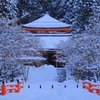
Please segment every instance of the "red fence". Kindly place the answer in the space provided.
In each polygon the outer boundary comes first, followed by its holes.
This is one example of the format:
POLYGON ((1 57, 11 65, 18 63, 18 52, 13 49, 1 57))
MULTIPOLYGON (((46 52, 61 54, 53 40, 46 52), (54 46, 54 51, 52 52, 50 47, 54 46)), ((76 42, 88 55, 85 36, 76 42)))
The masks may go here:
POLYGON ((99 96, 100 94, 100 85, 94 85, 88 82, 83 82, 82 85, 82 87, 88 89, 89 92, 98 94, 99 96), (98 90, 98 88, 99 88, 99 89, 98 90))
POLYGON ((19 82, 19 83, 12 85, 8 85, 2 84, 1 89, 1 93, 2 95, 6 95, 8 92, 11 93, 15 92, 16 93, 20 92, 20 89, 25 87, 21 86, 25 83, 21 82, 19 82))

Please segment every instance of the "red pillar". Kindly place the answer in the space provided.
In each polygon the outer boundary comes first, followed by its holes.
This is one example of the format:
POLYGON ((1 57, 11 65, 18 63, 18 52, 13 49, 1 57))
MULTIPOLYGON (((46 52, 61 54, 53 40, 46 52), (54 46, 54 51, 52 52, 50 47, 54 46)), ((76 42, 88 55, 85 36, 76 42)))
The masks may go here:
POLYGON ((4 84, 2 84, 2 95, 6 95, 6 85, 4 84))
POLYGON ((56 62, 56 69, 58 66, 58 62, 56 62))

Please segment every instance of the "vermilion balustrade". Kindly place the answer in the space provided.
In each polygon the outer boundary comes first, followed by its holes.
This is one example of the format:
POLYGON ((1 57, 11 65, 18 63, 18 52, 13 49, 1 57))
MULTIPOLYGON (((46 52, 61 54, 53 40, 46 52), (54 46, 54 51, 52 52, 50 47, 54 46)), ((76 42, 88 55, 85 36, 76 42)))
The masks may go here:
POLYGON ((100 88, 99 88, 100 87, 100 85, 94 85, 92 83, 89 83, 89 82, 84 82, 82 83, 82 87, 88 89, 89 92, 91 92, 91 93, 96 93, 96 94, 100 95, 100 88), (99 88, 99 89, 98 88, 99 88))
POLYGON ((25 88, 21 85, 25 83, 23 82, 19 82, 16 84, 12 85, 8 85, 2 84, 2 89, 1 87, 2 93, 0 94, 5 95, 7 94, 7 92, 11 93, 15 92, 16 93, 20 92, 21 88, 25 88), (6 89, 9 88, 11 89, 6 89))

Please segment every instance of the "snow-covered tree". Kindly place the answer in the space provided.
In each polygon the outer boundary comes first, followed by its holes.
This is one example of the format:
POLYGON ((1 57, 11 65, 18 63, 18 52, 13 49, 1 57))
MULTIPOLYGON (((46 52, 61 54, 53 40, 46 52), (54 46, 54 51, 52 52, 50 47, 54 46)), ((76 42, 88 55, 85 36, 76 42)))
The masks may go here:
POLYGON ((100 67, 100 36, 88 35, 89 36, 85 35, 81 35, 83 36, 76 38, 72 38, 68 41, 62 41, 57 47, 58 51, 57 52, 58 60, 60 61, 64 61, 66 65, 66 68, 70 68, 68 69, 73 70, 77 73, 78 71, 79 73, 84 72, 89 72, 93 73, 92 72, 96 73, 96 74, 98 78, 100 67))
POLYGON ((15 17, 16 16, 17 16, 18 11, 17 4, 18 0, 0 0, 0 17, 4 16, 5 17, 11 19, 15 17))
MULTIPOLYGON (((0 61, 1 59, 0 64, 1 65, 0 68, 1 73, 0 77, 1 76, 4 78, 8 79, 12 74, 16 76, 16 74, 17 76, 19 72, 20 73, 19 75, 23 73, 23 75, 26 74, 22 71, 25 69, 24 63, 27 62, 26 64, 30 64, 28 62, 32 63, 37 61, 36 60, 35 58, 38 57, 42 57, 42 55, 39 51, 43 50, 43 45, 42 41, 37 38, 36 38, 31 34, 33 33, 27 32, 20 27, 21 26, 16 26, 15 24, 11 26, 8 25, 9 22, 10 21, 4 18, 1 19, 4 19, 0 21, 1 23, 0 25, 1 29, 0 34, 1 32, 0 37, 0 61), (24 58, 23 60, 22 62, 22 58, 24 58)), ((39 59, 37 59, 37 60, 39 63, 39 59)))
POLYGON ((47 12, 53 17, 59 20, 69 24, 72 24, 73 31, 72 31, 74 34, 81 33, 89 23, 88 19, 93 13, 93 9, 95 5, 95 4, 99 2, 98 0, 1 0, 0 3, 0 17, 4 16, 9 19, 13 19, 16 16, 19 20, 18 19, 18 24, 25 23, 23 24, 28 23, 37 19, 41 17, 47 12), (22 17, 23 16, 25 17, 22 17))
POLYGON ((81 74, 80 76, 83 76, 81 77, 88 76, 90 77, 90 74, 94 74, 93 77, 94 75, 96 82, 98 78, 100 75, 100 71, 99 73, 100 69, 100 26, 99 28, 100 24, 100 12, 99 14, 100 9, 100 5, 98 5, 94 7, 93 17, 92 15, 89 19, 90 23, 85 29, 84 33, 80 35, 75 35, 67 41, 61 41, 61 43, 57 45, 57 52, 58 60, 60 61, 64 61, 66 65, 66 68, 69 68, 70 70, 74 70, 74 71, 76 74, 76 76, 79 76, 79 74, 81 74), (87 73, 88 71, 88 74, 87 75, 84 73, 87 73))

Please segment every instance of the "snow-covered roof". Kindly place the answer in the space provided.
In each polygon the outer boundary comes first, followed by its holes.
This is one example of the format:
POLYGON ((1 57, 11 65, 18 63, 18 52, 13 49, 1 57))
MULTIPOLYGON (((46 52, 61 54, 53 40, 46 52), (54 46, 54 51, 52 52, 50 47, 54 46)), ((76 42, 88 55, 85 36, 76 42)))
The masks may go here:
POLYGON ((23 60, 35 60, 33 61, 39 60, 37 61, 47 60, 45 58, 41 57, 28 57, 24 56, 26 57, 21 57, 18 59, 23 60))
POLYGON ((47 37, 43 36, 45 37, 39 37, 44 43, 45 47, 43 48, 50 49, 54 49, 59 42, 60 44, 60 41, 66 41, 71 37, 65 36, 67 37, 55 37, 51 36, 47 37))
POLYGON ((71 25, 61 22, 53 18, 48 14, 45 14, 44 16, 34 21, 27 24, 24 24, 23 27, 34 28, 66 28, 71 26, 71 25))

